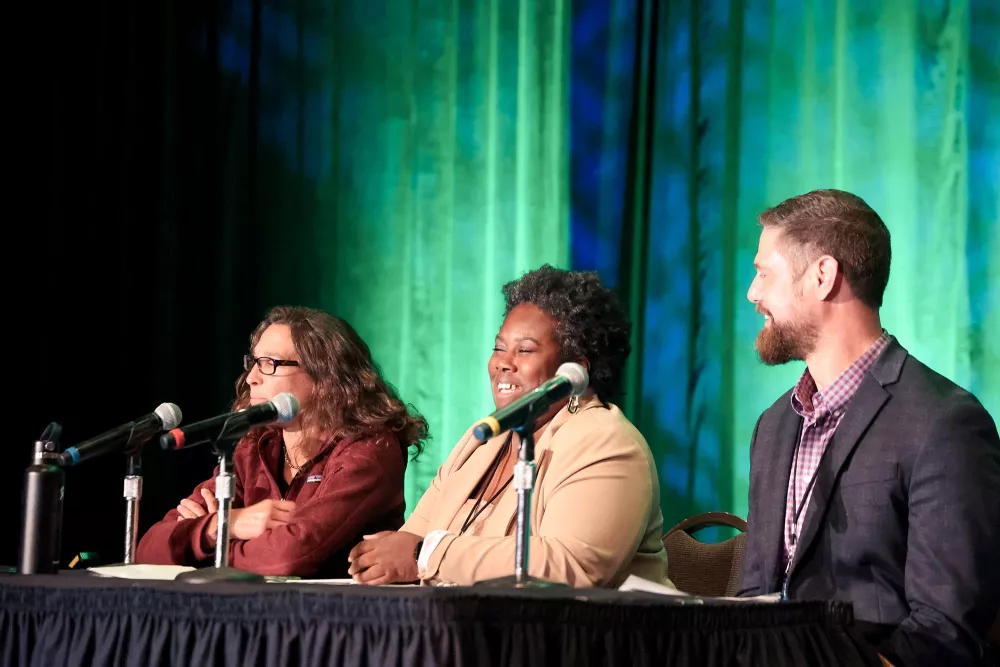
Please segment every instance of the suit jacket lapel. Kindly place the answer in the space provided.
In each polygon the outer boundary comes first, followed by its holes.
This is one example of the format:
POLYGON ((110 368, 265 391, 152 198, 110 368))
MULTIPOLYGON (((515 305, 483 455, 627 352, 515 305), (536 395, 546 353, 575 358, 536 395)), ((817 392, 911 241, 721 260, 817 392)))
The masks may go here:
MULTIPOLYGON (((799 440, 802 418, 789 406, 782 412, 776 435, 776 439, 764 478, 766 487, 762 495, 762 507, 785 508, 793 454, 799 440)), ((764 554, 763 570, 765 591, 777 591, 780 583, 784 544, 784 511, 767 513, 763 516, 762 535, 764 554)))
POLYGON ((863 436, 890 396, 883 385, 896 382, 908 352, 893 339, 881 356, 869 369, 856 393, 847 405, 846 412, 824 454, 816 473, 817 476, 790 572, 790 577, 808 550, 822 523, 838 478, 843 468, 863 436))

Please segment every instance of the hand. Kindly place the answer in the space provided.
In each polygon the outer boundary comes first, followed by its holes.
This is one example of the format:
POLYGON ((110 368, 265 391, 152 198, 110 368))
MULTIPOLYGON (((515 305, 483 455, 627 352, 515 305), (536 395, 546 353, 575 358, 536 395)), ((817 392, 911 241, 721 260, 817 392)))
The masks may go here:
POLYGON ((381 585, 402 582, 413 582, 419 578, 415 553, 416 546, 422 540, 420 536, 403 531, 383 531, 373 535, 366 535, 361 543, 355 546, 350 553, 348 559, 351 564, 347 573, 358 583, 372 585, 381 585))
POLYGON ((894 666, 890 661, 880 654, 879 657, 883 666, 886 667, 894 667, 894 666))
POLYGON ((180 516, 177 517, 177 521, 196 518, 210 514, 217 511, 218 507, 216 500, 210 491, 206 488, 202 488, 200 492, 206 503, 207 508, 187 498, 181 500, 180 504, 176 508, 180 516))
MULTIPOLYGON (((231 509, 230 514, 230 539, 238 539, 245 540, 254 538, 266 531, 289 523, 291 513, 295 508, 294 501, 276 500, 265 500, 245 508, 231 509)), ((217 505, 213 498, 209 503, 214 513, 202 535, 202 548, 205 552, 214 550, 217 539, 218 519, 217 505)), ((207 490, 202 490, 203 496, 207 490)))
POLYGON ((292 512, 295 508, 295 503, 292 501, 268 499, 245 508, 233 509, 230 515, 230 530, 231 538, 245 540, 257 537, 266 531, 289 523, 292 512))

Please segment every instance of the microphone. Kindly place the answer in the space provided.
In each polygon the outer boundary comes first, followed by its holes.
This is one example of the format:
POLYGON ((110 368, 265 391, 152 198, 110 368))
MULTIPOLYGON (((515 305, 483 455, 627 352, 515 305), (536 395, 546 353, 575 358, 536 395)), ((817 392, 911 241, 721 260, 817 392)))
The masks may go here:
POLYGON ((179 407, 172 403, 163 403, 152 413, 99 435, 76 446, 67 448, 59 457, 59 464, 66 467, 74 466, 86 460, 106 453, 117 447, 124 446, 127 454, 135 453, 151 437, 161 430, 168 430, 177 427, 182 419, 182 413, 179 407))
POLYGON ((510 429, 522 426, 538 418, 553 404, 571 395, 578 396, 585 392, 589 384, 589 375, 584 367, 575 363, 563 363, 557 371, 556 376, 524 396, 481 420, 475 425, 473 432, 476 438, 483 442, 510 429))
POLYGON ((160 436, 159 442, 162 450, 176 450, 213 442, 223 438, 239 438, 254 426, 275 422, 284 423, 292 421, 300 411, 299 401, 290 393, 277 394, 271 401, 194 423, 182 428, 175 428, 160 436))

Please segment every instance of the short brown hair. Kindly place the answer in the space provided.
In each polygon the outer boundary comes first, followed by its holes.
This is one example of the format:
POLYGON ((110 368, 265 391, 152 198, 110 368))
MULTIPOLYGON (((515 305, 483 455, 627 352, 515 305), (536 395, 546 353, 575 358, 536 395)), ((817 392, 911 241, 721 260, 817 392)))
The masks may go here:
POLYGON ((874 311, 881 307, 890 272, 891 252, 889 231, 880 217, 862 198, 844 191, 827 189, 813 191, 788 199, 759 215, 758 222, 764 228, 773 227, 781 229, 786 240, 795 246, 794 250, 799 251, 798 274, 805 269, 806 264, 822 254, 830 255, 837 260, 846 280, 860 300, 874 311))
MULTIPOLYGON (((322 311, 303 307, 279 306, 271 310, 250 336, 251 352, 267 328, 273 324, 287 325, 303 368, 316 384, 309 406, 303 406, 302 417, 305 426, 316 427, 330 431, 338 438, 373 437, 390 430, 396 434, 403 448, 416 447, 415 455, 422 451, 422 441, 428 437, 428 428, 425 419, 402 402, 393 387, 383 379, 367 345, 348 322, 322 311)), ((237 396, 233 410, 239 410, 248 406, 250 389, 246 381, 248 372, 244 372, 236 382, 237 396)))

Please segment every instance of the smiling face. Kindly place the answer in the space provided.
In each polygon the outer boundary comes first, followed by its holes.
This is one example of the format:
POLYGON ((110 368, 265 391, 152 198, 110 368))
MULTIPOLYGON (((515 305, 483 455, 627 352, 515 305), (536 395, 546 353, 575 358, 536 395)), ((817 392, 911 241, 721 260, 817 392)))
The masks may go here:
POLYGON ((762 362, 769 365, 779 365, 794 360, 803 360, 814 350, 818 335, 818 330, 803 294, 802 271, 797 271, 790 253, 783 242, 781 229, 768 227, 762 230, 757 254, 754 263, 756 273, 748 292, 748 299, 755 304, 757 312, 764 315, 764 324, 755 341, 755 347, 762 362))
MULTIPOLYGON (((556 331, 559 322, 532 303, 523 303, 511 309, 506 317, 497 336, 488 369, 495 406, 500 409, 535 389, 554 376, 561 363, 561 354, 556 331)), ((546 423, 566 402, 562 401, 536 422, 539 427, 546 423)))

